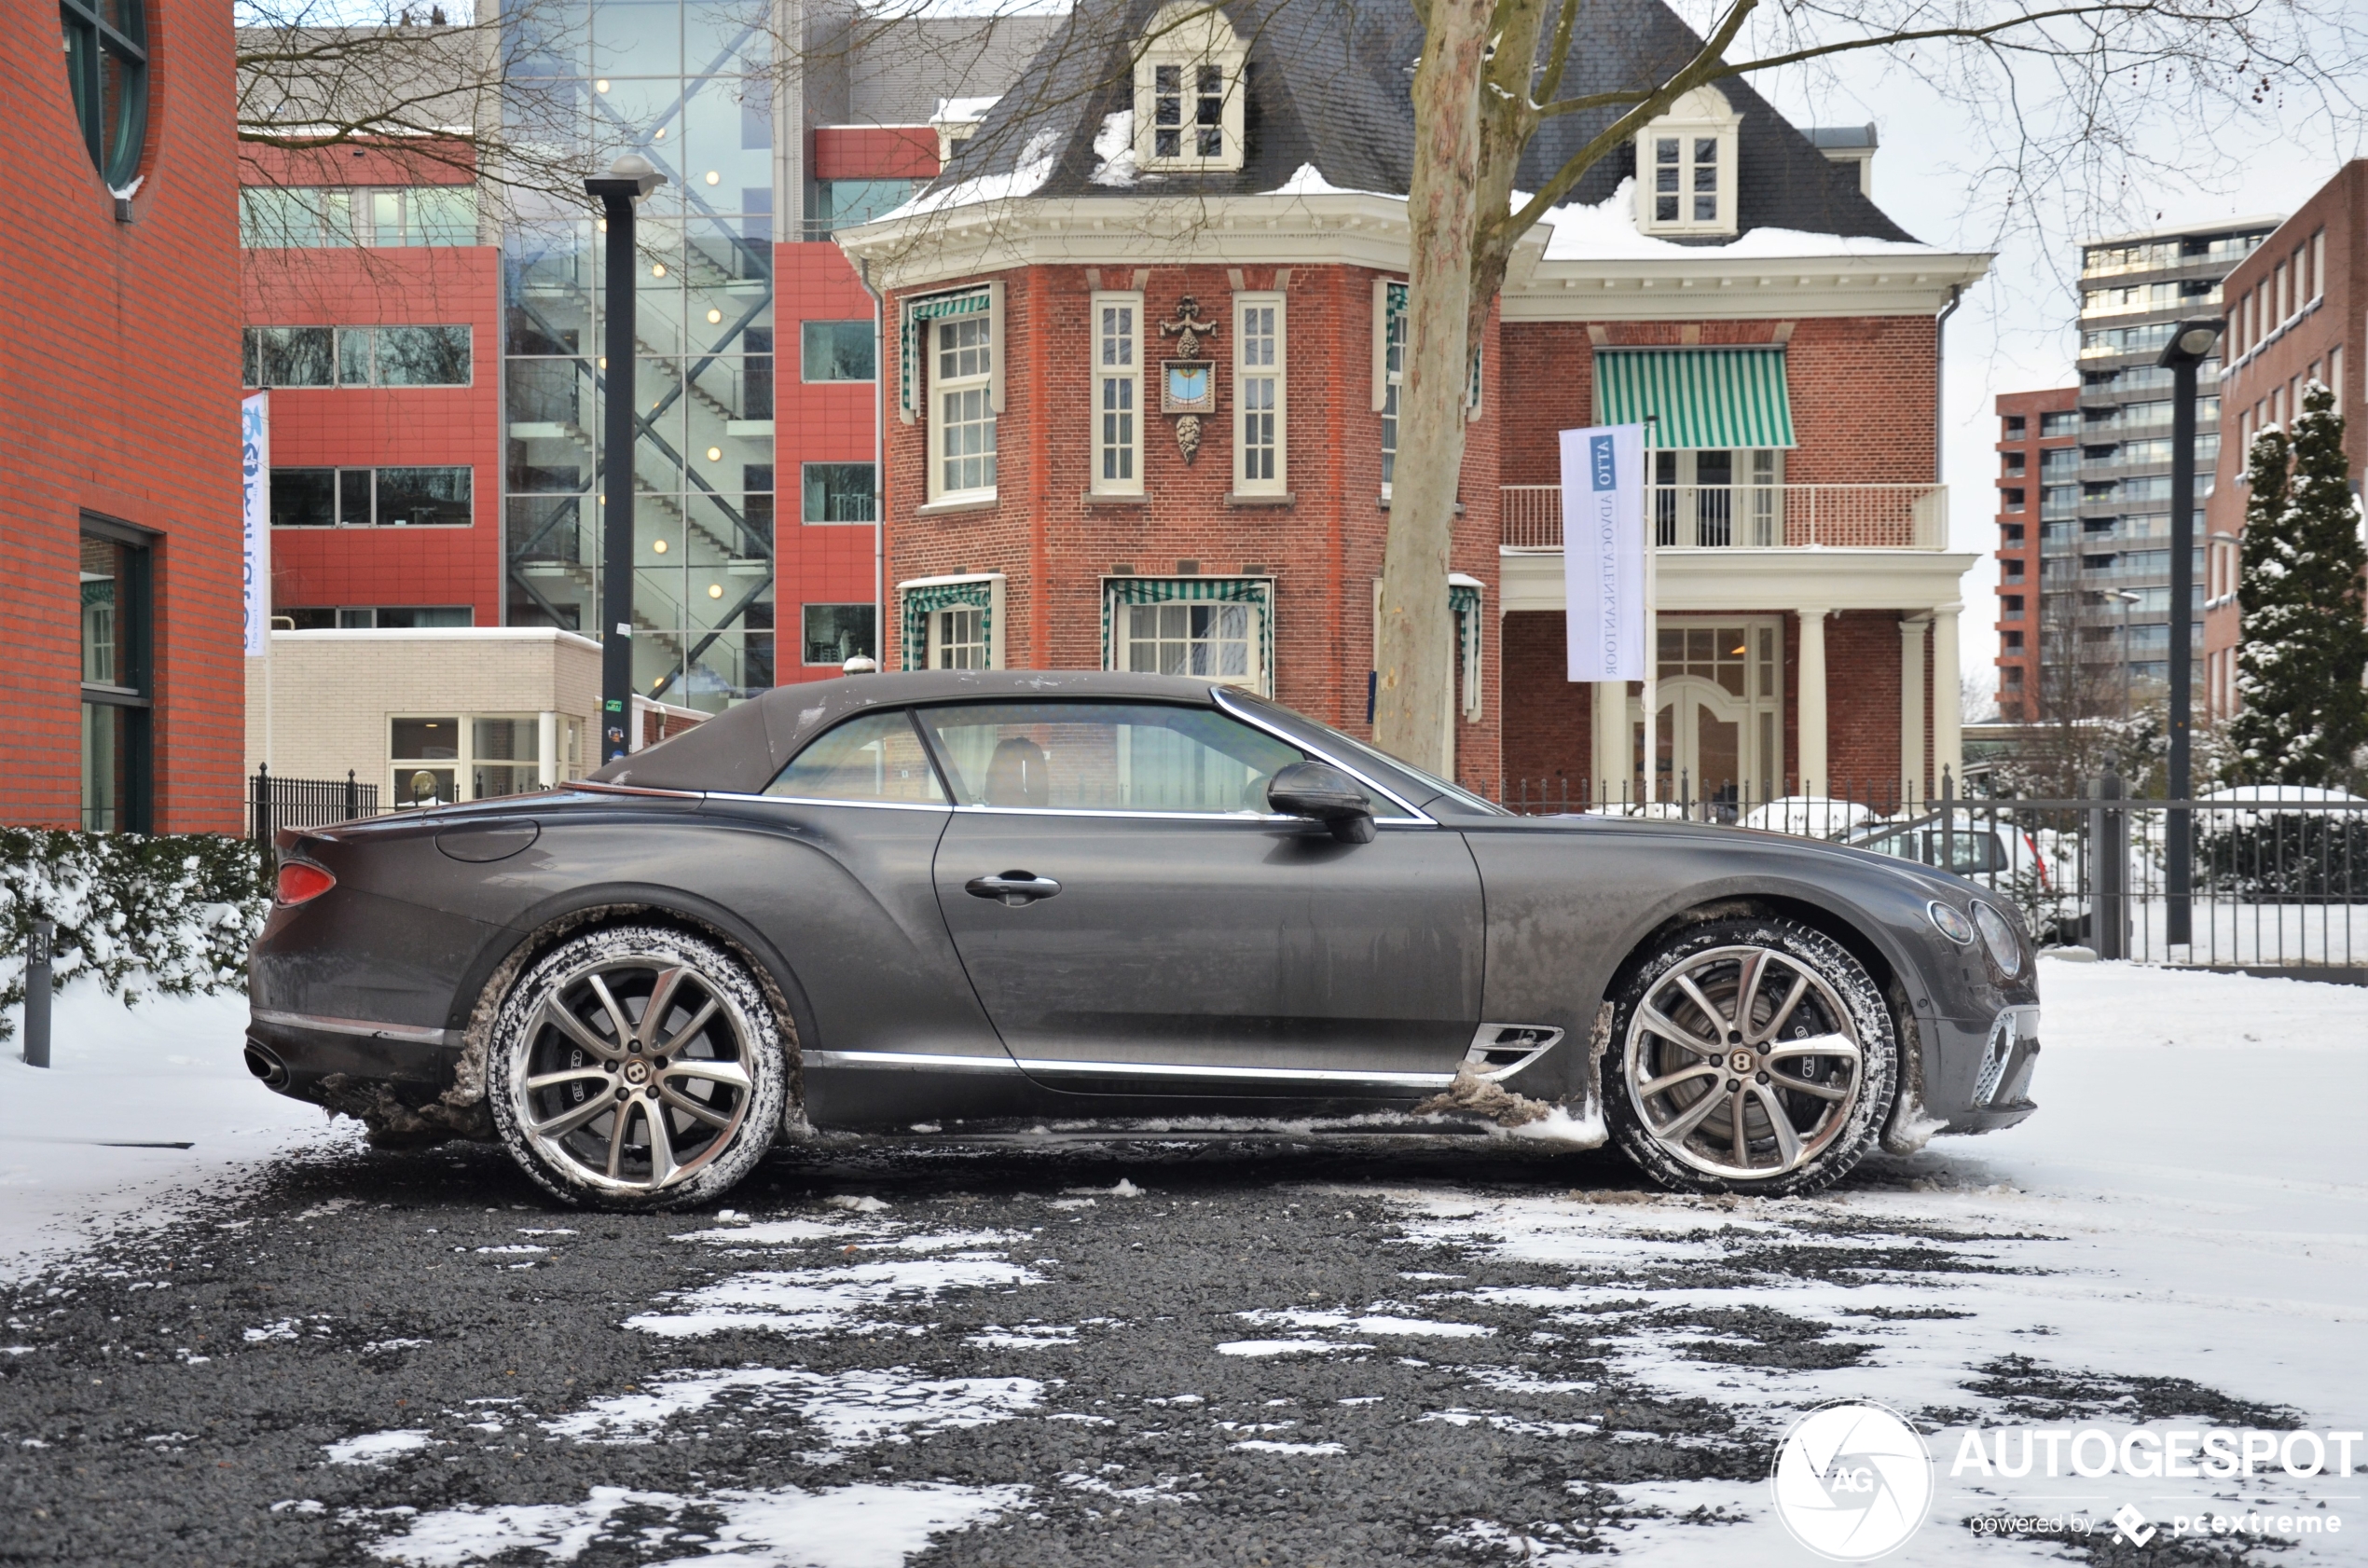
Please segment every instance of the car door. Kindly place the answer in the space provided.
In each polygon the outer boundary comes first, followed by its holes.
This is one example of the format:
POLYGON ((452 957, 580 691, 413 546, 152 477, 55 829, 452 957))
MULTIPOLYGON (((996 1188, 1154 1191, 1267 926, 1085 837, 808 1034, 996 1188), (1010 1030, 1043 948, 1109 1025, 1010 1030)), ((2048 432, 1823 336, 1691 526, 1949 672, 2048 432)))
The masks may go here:
POLYGON ((1371 844, 1341 844, 1316 824, 1267 812, 1263 786, 1277 769, 1309 758, 1301 746, 1209 708, 1149 702, 1039 701, 946 705, 918 710, 957 801, 936 857, 936 891, 957 950, 986 1011, 1022 1068, 1050 1085, 1081 1093, 1396 1097, 1444 1083, 1469 1046, 1479 1019, 1483 922, 1478 874, 1463 840, 1377 798, 1384 823, 1371 844))

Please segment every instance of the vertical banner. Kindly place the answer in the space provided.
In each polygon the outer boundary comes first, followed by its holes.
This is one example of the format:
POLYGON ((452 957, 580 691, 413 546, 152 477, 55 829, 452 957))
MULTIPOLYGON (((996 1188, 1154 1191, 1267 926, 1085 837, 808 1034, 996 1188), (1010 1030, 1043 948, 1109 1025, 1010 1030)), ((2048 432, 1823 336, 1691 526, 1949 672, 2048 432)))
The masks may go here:
POLYGON ((1642 424, 1569 430, 1560 433, 1567 628, 1567 679, 1573 682, 1642 680, 1646 678, 1646 596, 1644 520, 1645 471, 1642 424))
POLYGON ((267 656, 270 618, 268 393, 266 390, 243 398, 241 408, 241 468, 243 492, 243 591, 244 651, 248 657, 267 656))

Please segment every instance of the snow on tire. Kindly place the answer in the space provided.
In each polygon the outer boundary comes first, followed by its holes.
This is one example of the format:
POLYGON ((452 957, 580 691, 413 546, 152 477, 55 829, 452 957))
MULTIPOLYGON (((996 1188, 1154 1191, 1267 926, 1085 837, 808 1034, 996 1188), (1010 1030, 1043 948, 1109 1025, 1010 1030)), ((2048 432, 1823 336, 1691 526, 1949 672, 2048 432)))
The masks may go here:
POLYGON ((1897 1090, 1899 1048, 1893 1022, 1879 987, 1856 957, 1825 933, 1793 919, 1745 917, 1710 921, 1679 929, 1632 971, 1616 994, 1611 1049, 1604 1052, 1603 1097, 1612 1135, 1625 1154, 1653 1180, 1671 1190, 1794 1196, 1822 1190, 1852 1168, 1874 1145, 1897 1090))
POLYGON ((488 1060, 488 1095, 503 1145, 532 1179, 566 1203, 617 1209, 661 1209, 695 1204, 727 1192, 764 1157, 781 1124, 790 1067, 782 1025, 743 962, 714 942, 667 927, 631 924, 593 928, 567 939, 530 967, 506 996, 493 1025, 488 1060))

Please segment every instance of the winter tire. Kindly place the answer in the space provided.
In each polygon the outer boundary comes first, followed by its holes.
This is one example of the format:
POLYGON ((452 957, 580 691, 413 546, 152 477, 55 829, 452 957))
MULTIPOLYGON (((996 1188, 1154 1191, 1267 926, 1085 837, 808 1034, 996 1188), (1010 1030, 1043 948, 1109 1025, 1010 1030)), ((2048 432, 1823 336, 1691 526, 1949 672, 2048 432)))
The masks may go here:
POLYGON ((697 1204, 730 1190, 764 1155, 781 1124, 790 1073, 783 1027, 744 964, 713 942, 659 926, 627 925, 588 930, 560 943, 530 967, 505 999, 495 1020, 489 1052, 488 1092, 502 1141, 530 1178, 566 1203, 614 1209, 660 1209, 697 1204))
POLYGON ((1780 1196, 1816 1192, 1846 1174, 1872 1148, 1896 1093, 1898 1038, 1880 991, 1861 963, 1838 942, 1807 924, 1784 918, 1721 919, 1687 928, 1667 940, 1628 976, 1616 996, 1611 1049, 1604 1054, 1603 1090, 1610 1128, 1622 1151, 1654 1181, 1673 1190, 1780 1196))

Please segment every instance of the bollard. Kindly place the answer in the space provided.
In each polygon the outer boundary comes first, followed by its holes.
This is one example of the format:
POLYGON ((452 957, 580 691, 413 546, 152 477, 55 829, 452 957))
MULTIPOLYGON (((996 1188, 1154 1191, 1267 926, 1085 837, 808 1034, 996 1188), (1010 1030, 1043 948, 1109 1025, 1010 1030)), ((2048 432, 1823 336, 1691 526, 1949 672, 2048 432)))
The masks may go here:
POLYGON ((36 920, 26 961, 23 1014, 24 1041, 21 1059, 27 1066, 47 1068, 50 1064, 53 925, 49 920, 36 920))

